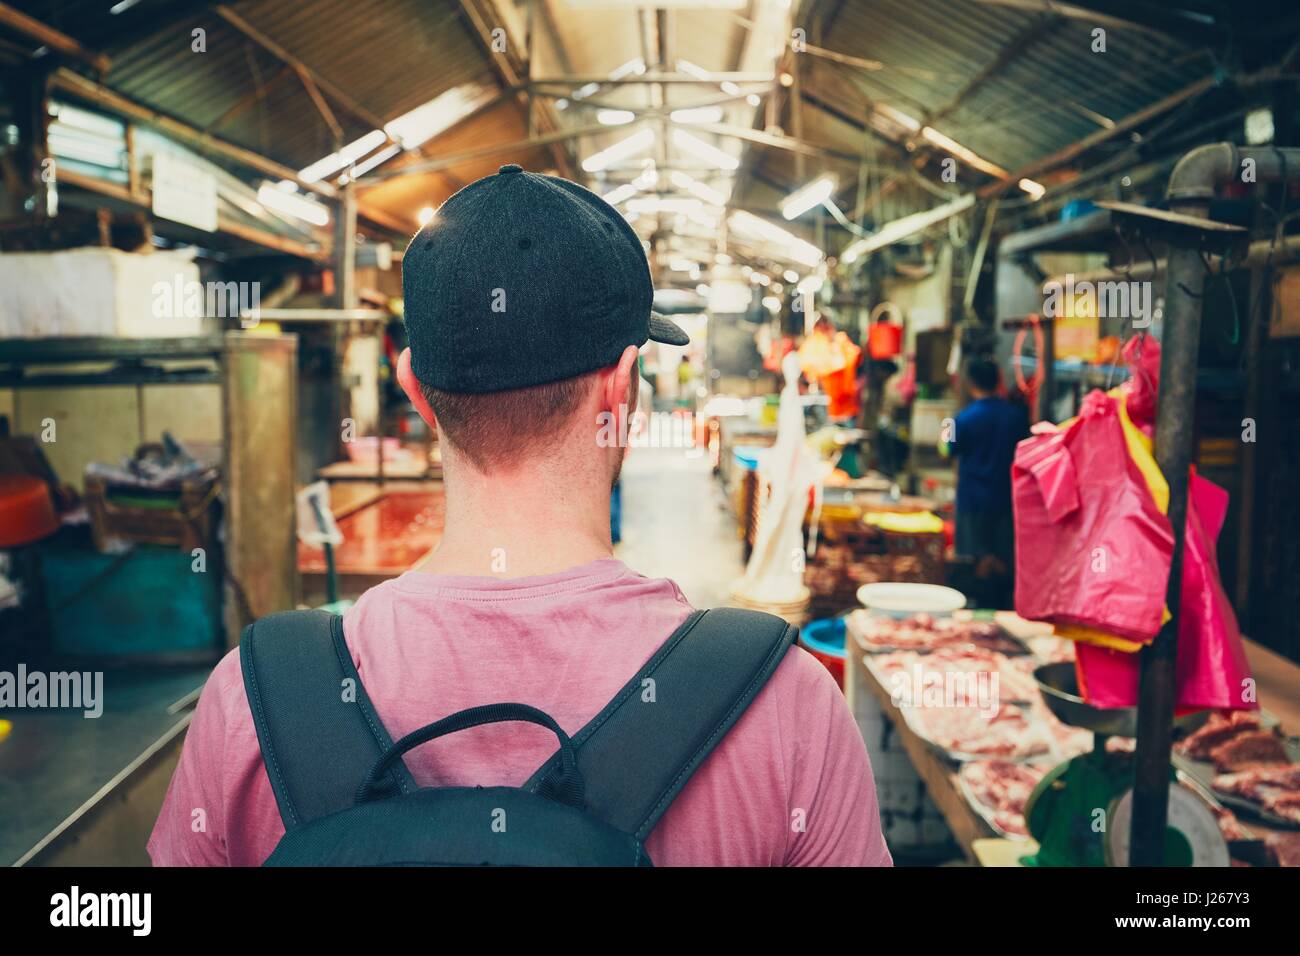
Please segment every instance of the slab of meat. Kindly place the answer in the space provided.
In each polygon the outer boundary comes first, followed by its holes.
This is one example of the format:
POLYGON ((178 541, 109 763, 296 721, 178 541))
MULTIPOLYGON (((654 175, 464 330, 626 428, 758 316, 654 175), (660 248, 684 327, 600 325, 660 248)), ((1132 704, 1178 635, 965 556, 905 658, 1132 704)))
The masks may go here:
POLYGON ((964 764, 959 773, 972 795, 1000 829, 1009 834, 1029 836, 1024 816, 1025 805, 1034 788, 1049 766, 994 760, 983 760, 964 764))
POLYGON ((1300 866, 1300 833, 1273 833, 1265 837, 1265 843, 1281 867, 1295 867, 1300 866))
POLYGON ((847 626, 861 647, 869 651, 908 650, 934 650, 939 648, 968 646, 1006 653, 1024 653, 1023 646, 1005 636, 996 623, 943 617, 937 618, 927 614, 918 614, 906 619, 873 616, 859 609, 848 616, 847 626))
POLYGON ((919 735, 949 753, 991 757, 1022 758, 1046 753, 1050 750, 1042 724, 1031 721, 1026 711, 1016 706, 1003 704, 992 717, 977 708, 922 708, 909 712, 909 718, 919 735))
POLYGON ((1264 794, 1262 804, 1269 811, 1293 823, 1300 824, 1300 791, 1290 791, 1274 790, 1264 794))
POLYGON ((1300 791, 1300 764, 1289 764, 1282 766, 1262 768, 1217 776, 1212 781, 1211 785, 1214 790, 1252 800, 1260 801, 1261 792, 1267 790, 1290 791, 1300 791))
POLYGON ((1228 841, 1249 839, 1250 835, 1240 823, 1233 811, 1221 806, 1210 805, 1210 809, 1216 818, 1222 836, 1228 841))
POLYGON ((1201 760, 1210 760, 1210 752, 1216 747, 1241 733, 1259 729, 1260 723, 1258 711, 1233 711, 1228 713, 1218 712, 1212 713, 1204 725, 1178 744, 1175 749, 1192 759, 1201 760))
POLYGON ((1262 765, 1283 765, 1289 762, 1287 754, 1280 738, 1272 732, 1263 730, 1250 730, 1236 735, 1211 749, 1209 755, 1219 773, 1230 773, 1262 765))
POLYGON ((977 647, 952 645, 940 648, 928 654, 911 651, 899 651, 871 656, 871 663, 897 706, 956 706, 986 708, 1008 702, 1031 702, 1041 697, 1032 673, 1034 660, 1027 656, 1013 658, 977 647))

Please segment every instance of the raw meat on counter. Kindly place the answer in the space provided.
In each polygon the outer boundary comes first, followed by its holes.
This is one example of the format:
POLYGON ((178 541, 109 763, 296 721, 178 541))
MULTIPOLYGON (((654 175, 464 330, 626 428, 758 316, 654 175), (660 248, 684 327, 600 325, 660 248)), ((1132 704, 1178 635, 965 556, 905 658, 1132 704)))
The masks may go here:
POLYGON ((1211 788, 1221 793, 1233 795, 1250 801, 1280 817, 1300 824, 1300 764, 1288 764, 1248 770, 1214 777, 1211 788))
POLYGON ((1071 758, 1093 750, 1095 737, 1092 731, 1067 724, 1059 720, 1043 701, 1040 695, 1034 702, 1032 708, 1036 720, 1043 725, 1049 737, 1049 744, 1053 757, 1060 760, 1071 758))
POLYGON ((998 760, 981 760, 964 764, 958 774, 971 793, 999 829, 1008 834, 1029 836, 1024 816, 1026 802, 1049 766, 998 760))
POLYGON ((1265 843, 1280 867, 1295 867, 1300 866, 1300 833, 1272 833, 1265 837, 1265 843))
POLYGON ((1040 693, 1031 672, 1036 663, 1029 657, 1013 658, 977 647, 952 645, 943 647, 926 655, 913 651, 900 651, 876 655, 871 658, 872 667, 879 673, 897 706, 928 706, 932 701, 945 706, 991 706, 1003 702, 1039 700, 1040 693))
POLYGON ((848 615, 847 626, 863 649, 874 652, 897 650, 932 650, 947 646, 975 645, 983 649, 1005 653, 1024 653, 1024 646, 1006 636, 996 623, 948 617, 936 618, 928 614, 918 614, 905 619, 872 616, 862 609, 848 615))
POLYGON ((1292 791, 1278 791, 1264 796, 1263 805, 1265 809, 1293 823, 1300 824, 1300 792, 1292 791))
POLYGON ((964 707, 915 709, 908 712, 908 719, 917 734, 951 755, 966 755, 1017 759, 1047 754, 1051 748, 1043 724, 1033 721, 1027 709, 1004 703, 991 715, 983 709, 964 707))
POLYGON ((1209 755, 1219 773, 1230 773, 1254 768, 1263 765, 1286 765, 1289 761, 1281 739, 1274 733, 1264 730, 1251 730, 1237 735, 1215 746, 1209 755))
POLYGON ((1174 747, 1177 751, 1194 760, 1209 760, 1213 749, 1242 733, 1260 729, 1260 717, 1258 711, 1233 711, 1228 713, 1216 712, 1211 714, 1206 723, 1174 747))

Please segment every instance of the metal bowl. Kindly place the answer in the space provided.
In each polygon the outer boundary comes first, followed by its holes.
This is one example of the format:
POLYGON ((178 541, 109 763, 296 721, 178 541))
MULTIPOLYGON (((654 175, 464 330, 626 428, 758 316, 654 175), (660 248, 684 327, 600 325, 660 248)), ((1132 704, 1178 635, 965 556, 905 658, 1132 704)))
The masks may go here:
MULTIPOLYGON (((1137 725, 1137 707, 1104 709, 1093 706, 1079 696, 1075 663, 1067 661, 1042 665, 1033 672, 1045 702, 1054 715, 1064 723, 1087 729, 1099 734, 1135 738, 1137 725)), ((1192 730, 1201 725, 1208 716, 1208 711, 1199 711, 1174 718, 1174 729, 1192 730)))

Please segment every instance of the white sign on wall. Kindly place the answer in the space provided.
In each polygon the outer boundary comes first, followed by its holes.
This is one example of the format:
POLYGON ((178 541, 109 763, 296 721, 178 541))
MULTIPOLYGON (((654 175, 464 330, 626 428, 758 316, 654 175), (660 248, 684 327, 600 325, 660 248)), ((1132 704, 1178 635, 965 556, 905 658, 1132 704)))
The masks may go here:
POLYGON ((157 216, 210 232, 217 230, 217 200, 215 179, 211 173, 180 157, 160 151, 153 154, 152 173, 152 211, 157 216))

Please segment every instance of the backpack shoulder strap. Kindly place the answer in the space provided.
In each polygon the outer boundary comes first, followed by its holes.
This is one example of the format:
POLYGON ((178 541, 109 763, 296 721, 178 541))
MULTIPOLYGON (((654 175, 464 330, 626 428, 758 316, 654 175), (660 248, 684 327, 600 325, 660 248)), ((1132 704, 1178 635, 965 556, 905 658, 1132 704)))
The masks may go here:
MULTIPOLYGON (((357 790, 374 763, 392 743, 362 685, 343 635, 342 617, 317 610, 278 612, 249 625, 242 634, 240 653, 244 685, 267 772, 286 830, 353 805, 357 790)), ((405 794, 416 787, 405 766, 398 760, 390 771, 388 785, 405 794)))
MULTIPOLYGON (((579 770, 586 782, 586 809, 613 826, 644 840, 685 784, 748 707, 777 668, 798 632, 780 617, 731 607, 694 612, 590 723, 572 738, 579 770)), ((535 791, 558 771, 558 755, 552 756, 524 786, 535 791)))

